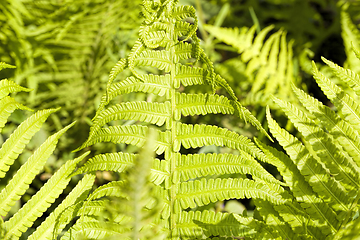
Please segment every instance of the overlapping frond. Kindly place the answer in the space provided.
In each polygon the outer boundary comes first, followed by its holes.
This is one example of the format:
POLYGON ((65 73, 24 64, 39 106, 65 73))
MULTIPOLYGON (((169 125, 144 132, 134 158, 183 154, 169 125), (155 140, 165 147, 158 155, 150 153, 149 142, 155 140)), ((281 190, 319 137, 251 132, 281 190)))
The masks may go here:
MULTIPOLYGON (((258 141, 257 142, 268 158, 270 163, 276 166, 290 188, 291 193, 296 199, 299 206, 293 206, 294 213, 298 212, 297 225, 301 228, 301 224, 307 227, 301 231, 313 239, 333 238, 338 240, 340 236, 345 235, 344 226, 353 226, 357 223, 352 222, 357 213, 356 207, 359 203, 359 148, 358 144, 359 134, 358 122, 359 106, 358 102, 352 98, 317 69, 313 62, 313 75, 319 86, 336 107, 338 112, 334 111, 303 91, 293 86, 293 91, 301 103, 308 111, 303 110, 290 103, 273 97, 274 102, 281 108, 303 137, 301 141, 279 126, 277 122, 271 117, 269 109, 267 109, 267 118, 270 131, 284 149, 288 156, 258 141)), ((345 69, 323 58, 324 62, 328 65, 333 73, 344 83, 348 84, 351 90, 355 92, 358 90, 358 74, 349 69, 345 69)), ((273 207, 287 223, 294 223, 291 217, 297 214, 288 214, 282 205, 273 207)), ((296 225, 289 224, 294 230, 296 225)), ((287 232, 285 226, 280 229, 287 232)))
POLYGON ((70 177, 76 166, 89 152, 88 152, 73 160, 67 161, 33 197, 12 217, 7 221, 4 225, 7 231, 4 239, 10 239, 14 236, 19 237, 27 228, 31 226, 34 221, 43 214, 43 213, 56 199, 62 192, 68 184, 71 178, 70 177))
POLYGON ((5 216, 18 199, 23 195, 28 188, 30 183, 45 165, 46 161, 53 152, 59 139, 73 124, 63 129, 57 133, 49 137, 29 158, 25 164, 21 166, 21 167, 6 186, 0 193, 0 203, 1 201, 0 215, 5 216))
POLYGON ((30 140, 33 135, 40 129, 42 125, 51 113, 57 111, 57 109, 50 109, 48 110, 42 110, 37 112, 31 116, 18 127, 2 146, 0 150, 0 177, 4 177, 6 173, 15 160, 23 150, 30 140))
POLYGON ((67 196, 63 201, 45 220, 36 230, 36 231, 31 234, 28 239, 31 240, 51 240, 55 236, 59 234, 61 230, 65 227, 67 223, 65 222, 60 223, 58 222, 60 214, 67 208, 85 199, 93 184, 95 177, 94 175, 86 174, 79 182, 75 187, 67 196), (54 230, 56 221, 58 223, 58 227, 56 233, 54 230))

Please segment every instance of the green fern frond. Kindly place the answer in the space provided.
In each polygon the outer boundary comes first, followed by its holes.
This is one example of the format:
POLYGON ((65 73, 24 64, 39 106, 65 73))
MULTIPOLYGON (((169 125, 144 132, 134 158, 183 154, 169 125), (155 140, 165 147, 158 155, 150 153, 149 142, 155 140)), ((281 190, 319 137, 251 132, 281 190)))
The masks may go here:
POLYGON ((2 130, 6 123, 8 119, 8 118, 15 109, 18 109, 31 111, 33 110, 19 103, 12 98, 8 96, 6 96, 0 100, 0 131, 2 130))
POLYGON ((263 180, 271 183, 278 184, 282 184, 266 171, 263 168, 255 159, 245 152, 241 151, 241 155, 223 154, 192 154, 184 155, 176 154, 177 164, 181 182, 184 182, 190 179, 194 179, 211 175, 222 174, 230 174, 235 173, 246 174, 250 174, 263 180))
MULTIPOLYGON (((309 153, 307 149, 303 146, 301 142, 279 126, 271 117, 268 109, 267 116, 270 130, 274 137, 278 140, 280 144, 285 150, 290 157, 297 169, 293 167, 289 169, 295 172, 294 176, 299 176, 299 182, 298 189, 294 189, 294 194, 300 203, 304 202, 303 206, 310 216, 315 217, 323 224, 325 222, 329 228, 326 228, 324 234, 329 235, 329 230, 334 233, 336 231, 338 224, 337 216, 333 210, 328 205, 323 202, 323 199, 333 202, 332 206, 349 209, 343 205, 343 200, 348 201, 344 195, 346 195, 345 191, 339 188, 337 183, 333 180, 323 168, 309 153), (301 175, 296 172, 300 171, 301 175), (304 176, 304 180, 300 176, 304 176), (335 200, 333 196, 337 196, 335 200)), ((295 179, 288 182, 291 187, 291 182, 298 184, 295 179)), ((287 158, 278 158, 281 160, 287 158)), ((287 174, 288 178, 290 174, 287 174)))
POLYGON ((251 226, 252 218, 241 217, 242 222, 239 222, 239 216, 236 217, 232 214, 217 212, 210 211, 204 210, 206 211, 186 212, 181 212, 178 216, 178 223, 172 234, 176 237, 181 236, 185 239, 203 239, 204 236, 210 237, 211 236, 219 236, 246 237, 255 237, 256 235, 254 228, 244 225, 246 224, 251 226))
POLYGON ((18 127, 2 146, 0 150, 0 178, 3 178, 8 170, 15 160, 23 150, 25 146, 29 142, 31 137, 37 132, 48 117, 52 113, 56 112, 59 109, 51 109, 47 110, 42 110, 37 112, 31 116, 18 127))
POLYGON ((55 224, 59 219, 59 215, 68 207, 82 200, 84 200, 87 194, 90 190, 93 185, 95 179, 95 175, 86 174, 79 182, 75 187, 66 197, 63 201, 45 220, 29 237, 28 240, 50 240, 59 234, 62 229, 66 226, 66 222, 58 223, 59 225, 56 232, 54 230, 55 224))
POLYGON ((215 126, 207 125, 191 125, 178 123, 177 130, 177 137, 173 144, 173 149, 178 152, 181 146, 185 148, 195 148, 204 146, 208 145, 225 146, 234 149, 242 150, 263 161, 266 162, 266 160, 260 150, 247 138, 243 136, 229 130, 215 126))
MULTIPOLYGON (((125 206, 119 215, 131 216, 130 222, 124 224, 135 239, 139 239, 142 233, 139 227, 143 223, 142 210, 145 206, 147 213, 157 215, 156 220, 152 219, 151 223, 165 227, 161 231, 171 239, 193 239, 192 237, 204 237, 203 231, 213 234, 235 237, 254 234, 255 230, 251 227, 259 227, 261 223, 246 227, 236 219, 218 223, 209 217, 215 214, 202 210, 195 214, 205 213, 203 217, 195 218, 193 210, 189 210, 189 216, 194 217, 204 229, 200 229, 195 223, 191 225, 200 231, 189 237, 177 227, 182 224, 182 212, 189 207, 202 206, 206 209, 217 202, 232 198, 264 198, 278 204, 287 202, 279 195, 283 184, 268 173, 257 161, 269 162, 262 151, 249 139, 227 129, 205 124, 186 124, 181 122, 183 117, 213 114, 231 114, 251 123, 270 138, 259 121, 245 108, 240 103, 234 91, 223 77, 215 73, 213 63, 200 47, 200 39, 196 36, 197 22, 194 8, 187 6, 174 7, 178 1, 144 1, 143 15, 145 20, 140 28, 139 36, 127 58, 119 61, 110 74, 107 90, 101 100, 100 105, 93 120, 88 140, 77 150, 99 143, 129 144, 140 148, 144 146, 151 125, 157 125, 157 139, 152 141, 153 146, 145 149, 148 156, 153 150, 164 159, 144 157, 149 160, 150 168, 147 180, 155 185, 148 191, 142 175, 134 174, 133 170, 140 167, 136 163, 142 156, 123 152, 103 154, 93 157, 78 170, 76 174, 100 170, 113 171, 125 173, 125 181, 99 187, 88 199, 88 203, 112 196, 120 196, 119 202, 125 206), (186 149, 202 147, 211 145, 227 147, 237 154, 199 155, 185 155, 186 149), (151 94, 147 101, 132 101, 122 98, 123 103, 114 103, 117 96, 137 92, 151 94), (238 178, 230 178, 227 174, 251 174, 254 180, 238 178), (117 82, 114 78, 122 72, 126 75, 126 70, 132 74, 117 82), (119 120, 133 120, 132 125, 117 125, 119 120), (211 93, 196 91, 205 89, 200 85, 205 85, 207 90, 212 89, 211 93), (216 93, 217 88, 224 92, 225 97, 216 93), (142 193, 149 193, 148 199, 144 201, 142 193), (157 214, 157 209, 161 209, 161 218, 157 214), (207 179, 212 177, 219 176, 217 180, 207 179), (127 176, 126 169, 130 171, 127 176)), ((92 222, 97 223, 99 219, 81 211, 76 213, 80 218, 71 230, 76 234, 81 232, 81 223, 92 222)), ((103 208, 102 202, 97 202, 88 209, 89 213, 98 208, 103 208)), ((68 212, 76 212, 75 207, 68 212)), ((70 238, 70 230, 65 235, 70 238)), ((86 209, 86 202, 81 208, 86 209)), ((124 239, 130 235, 123 234, 124 239)), ((92 231, 90 226, 87 232, 92 231)))
POLYGON ((22 87, 20 86, 14 82, 6 79, 4 79, 0 81, 0 99, 4 98, 6 96, 10 93, 21 92, 21 91, 28 92, 32 90, 24 87, 22 87))
POLYGON ((97 117, 94 122, 92 126, 92 131, 96 131, 95 129, 98 127, 104 126, 105 124, 117 119, 131 119, 154 124, 161 126, 166 122, 168 122, 170 117, 169 111, 170 109, 170 102, 160 103, 156 103, 141 101, 135 102, 130 102, 114 105, 101 112, 97 117))
POLYGON ((50 206, 66 187, 71 179, 70 176, 80 161, 90 153, 88 152, 73 160, 67 161, 33 197, 12 217, 7 221, 4 225, 7 231, 4 239, 10 239, 14 236, 19 237, 37 218, 41 216, 46 209, 50 206))
MULTIPOLYGON (((357 188, 359 187, 360 170, 355 165, 350 163, 347 157, 333 142, 332 137, 328 135, 319 127, 312 121, 307 118, 305 114, 294 106, 288 103, 286 103, 278 99, 273 99, 282 109, 286 114, 291 121, 302 134, 305 138, 305 140, 309 142, 316 153, 317 156, 321 159, 322 163, 326 166, 330 173, 334 175, 337 180, 341 181, 346 188, 350 190, 354 187, 357 188)), ((307 101, 304 98, 303 101, 307 101)))
POLYGON ((345 12, 347 11, 346 6, 342 8, 341 15, 341 24, 342 30, 341 34, 344 42, 345 50, 347 57, 346 63, 345 67, 352 69, 352 71, 357 72, 355 73, 360 73, 360 69, 359 67, 360 61, 354 54, 352 49, 353 47, 357 49, 359 49, 360 47, 359 42, 360 44, 360 32, 356 25, 353 23, 350 17, 349 13, 345 12))
POLYGON ((234 110, 233 106, 230 104, 230 100, 223 96, 218 95, 202 94, 187 94, 181 93, 183 94, 176 94, 176 104, 178 112, 174 115, 176 120, 180 120, 182 114, 184 116, 203 114, 204 115, 211 113, 233 114, 234 110))
MULTIPOLYGON (((82 167, 78 169, 74 175, 83 173, 88 172, 93 172, 98 170, 103 171, 112 171, 121 173, 122 172, 133 165, 134 161, 137 156, 136 154, 132 154, 126 153, 118 152, 116 153, 100 154, 88 160, 82 167)), ((168 165, 165 160, 161 161, 157 159, 153 159, 153 166, 151 170, 150 181, 155 183, 157 185, 161 184, 165 179, 169 177, 168 169, 168 165)))
POLYGON ((106 196, 113 197, 125 197, 128 195, 118 190, 121 190, 125 187, 123 186, 127 183, 124 181, 114 181, 99 187, 90 194, 87 200, 87 201, 91 201, 95 199, 99 199, 106 196))
MULTIPOLYGON (((125 143, 140 147, 142 147, 145 142, 147 134, 148 128, 149 127, 137 125, 131 125, 127 126, 111 126, 108 128, 102 128, 92 137, 79 148, 87 147, 99 142, 125 143)), ((157 154, 160 154, 170 147, 169 141, 170 137, 170 132, 160 132, 158 140, 156 142, 155 150, 157 154)))
POLYGON ((320 102, 314 98, 306 94, 301 90, 297 88, 293 87, 293 89, 298 98, 305 107, 319 119, 329 132, 337 141, 349 154, 353 158, 348 160, 351 165, 354 165, 354 161, 359 163, 360 146, 359 143, 360 139, 357 131, 348 123, 335 114, 329 107, 325 106, 320 102))
POLYGON ((242 178, 234 179, 229 178, 227 179, 219 179, 221 178, 207 180, 203 178, 204 179, 181 183, 177 196, 177 200, 183 209, 206 205, 213 202, 234 198, 263 198, 275 204, 286 204, 286 200, 282 199, 278 192, 278 185, 273 184, 271 189, 269 185, 265 185, 248 179, 240 179, 242 178))
POLYGON ((15 66, 8 64, 4 62, 0 62, 0 71, 4 69, 11 68, 17 68, 15 66))
POLYGON ((349 69, 345 69, 330 61, 323 57, 322 56, 322 60, 329 66, 339 79, 344 82, 358 95, 360 95, 360 76, 355 72, 349 69))
POLYGON ((109 223, 93 221, 88 221, 90 222, 80 222, 76 224, 74 228, 70 229, 61 239, 62 240, 73 240, 81 238, 92 239, 108 239, 111 237, 119 238, 124 239, 132 239, 128 237, 123 238, 123 233, 128 231, 129 229, 123 228, 125 227, 121 225, 116 223, 109 223))
POLYGON ((339 87, 333 83, 326 77, 320 72, 318 70, 314 62, 313 65, 314 77, 317 82, 319 86, 325 94, 337 108, 341 117, 342 117, 347 121, 358 131, 360 130, 360 111, 359 106, 353 98, 352 98, 339 87))
POLYGON ((21 167, 6 186, 0 193, 0 203, 1 201, 0 214, 2 216, 6 216, 6 215, 10 209, 15 203, 25 192, 28 189, 31 182, 44 166, 46 161, 53 152, 57 144, 58 140, 68 129, 74 125, 73 123, 47 139, 29 158, 25 164, 21 166, 21 167))
POLYGON ((229 77, 237 80, 239 74, 246 78, 248 83, 244 82, 247 86, 249 92, 243 102, 244 104, 255 105, 253 100, 255 95, 259 97, 256 103, 263 105, 263 103, 269 103, 269 95, 274 94, 277 96, 282 96, 288 99, 293 99, 289 93, 291 81, 297 82, 294 70, 292 45, 293 47, 293 41, 287 42, 286 37, 286 33, 281 30, 271 35, 265 40, 266 36, 273 28, 273 26, 269 26, 260 31, 255 38, 255 33, 256 25, 250 28, 244 27, 240 30, 236 28, 232 29, 223 28, 206 25, 205 29, 221 41, 236 49, 240 55, 238 59, 229 59, 226 63, 219 66, 219 70, 229 77), (241 65, 241 69, 232 69, 234 64, 241 65))

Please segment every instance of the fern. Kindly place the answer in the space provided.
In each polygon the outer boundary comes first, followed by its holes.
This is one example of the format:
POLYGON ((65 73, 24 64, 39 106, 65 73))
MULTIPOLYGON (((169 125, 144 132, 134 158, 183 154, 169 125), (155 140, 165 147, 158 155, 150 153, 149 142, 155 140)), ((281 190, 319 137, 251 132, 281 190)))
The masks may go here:
MULTIPOLYGON (((214 203, 230 199, 255 198, 264 198, 275 205, 286 204, 290 199, 282 197, 281 183, 263 169, 256 159, 267 162, 264 154, 249 139, 234 132, 218 126, 199 124, 186 124, 181 122, 185 116, 216 114, 232 114, 251 123, 266 134, 260 123, 240 104, 228 83, 214 71, 213 65, 199 45, 199 40, 196 35, 197 23, 194 8, 187 6, 176 6, 177 1, 143 1, 145 19, 140 29, 139 37, 127 58, 119 60, 118 64, 111 70, 106 92, 103 96, 96 114, 92 121, 89 138, 79 149, 85 148, 101 142, 132 145, 140 148, 145 144, 150 125, 157 125, 157 139, 152 141, 152 149, 161 159, 151 158, 150 180, 155 184, 154 197, 160 200, 161 216, 154 219, 152 224, 161 224, 168 239, 193 239, 214 236, 226 236, 233 237, 252 236, 263 227, 262 223, 250 217, 224 213, 203 210, 211 207, 214 203), (230 148, 239 154, 188 154, 183 149, 194 149, 211 145, 230 148), (116 96, 137 92, 156 95, 152 101, 115 102, 116 96), (208 86, 209 92, 188 93, 187 87, 192 85, 208 86), (133 75, 117 82, 116 75, 120 73, 128 68, 133 75), (136 120, 133 125, 117 125, 118 120, 136 120), (254 179, 236 178, 239 174, 252 174, 254 179), (214 92, 220 87, 227 95, 219 95, 214 92), (194 20, 192 24, 186 22, 189 18, 194 20), (151 74, 147 73, 147 69, 154 69, 151 74), (251 227, 244 226, 249 222, 253 223, 251 227)), ((76 173, 90 173, 100 169, 121 172, 132 167, 139 157, 134 153, 117 152, 98 155, 86 162, 76 173)), ((99 228, 105 231, 112 230, 103 227, 93 214, 97 211, 87 210, 86 202, 83 206, 73 207, 71 211, 76 212, 80 219, 66 234, 66 239, 71 239, 79 233, 92 238, 100 237, 99 228)), ((88 198, 89 204, 94 204, 100 197, 122 196, 122 182, 113 182, 99 188, 88 198)), ((138 229, 136 227, 119 222, 113 229, 115 236, 138 229)), ((105 202, 97 202, 95 206, 99 209, 105 207, 105 202)), ((117 221, 127 221, 120 214, 117 221)), ((141 201, 134 205, 142 209, 141 201)), ((154 209, 154 204, 149 204, 146 208, 154 209)), ((128 221, 137 221, 133 215, 128 221)))
POLYGON ((78 121, 83 126, 76 131, 72 128, 68 132, 69 137, 63 141, 60 154, 72 151, 74 143, 82 142, 86 139, 90 120, 94 115, 101 94, 106 88, 107 69, 111 68, 116 62, 117 57, 114 53, 121 53, 124 57, 128 50, 127 41, 132 42, 136 39, 136 32, 131 29, 141 24, 138 15, 140 0, 130 1, 114 1, 110 0, 90 1, 17 1, 4 1, 0 7, 8 16, 4 19, 0 19, 1 27, 5 29, 0 46, 0 60, 16 64, 17 68, 13 81, 34 90, 28 95, 19 95, 28 106, 35 108, 55 108, 60 107, 62 108, 50 117, 48 127, 53 130, 59 130, 74 121, 78 121))
POLYGON ((261 104, 269 102, 269 96, 272 94, 288 100, 293 100, 292 95, 289 93, 291 88, 289 83, 297 81, 296 74, 294 71, 293 56, 293 41, 286 43, 286 33, 282 30, 270 35, 266 40, 266 37, 275 26, 269 26, 260 31, 255 38, 255 31, 258 26, 256 25, 250 28, 244 27, 240 28, 223 28, 207 25, 204 28, 218 39, 234 48, 242 56, 228 60, 223 65, 218 67, 220 72, 234 81, 237 81, 238 75, 243 75, 246 81, 235 83, 241 85, 244 91, 249 91, 247 98, 243 103, 247 105, 256 103, 261 104), (236 75, 233 75, 231 71, 232 68, 236 69, 236 75))
MULTIPOLYGON (((270 131, 284 149, 288 156, 259 142, 258 143, 270 160, 277 168, 290 188, 288 194, 294 196, 296 201, 293 207, 296 211, 292 216, 286 213, 285 209, 274 206, 275 212, 281 216, 285 214, 288 218, 284 220, 295 230, 297 226, 304 226, 302 231, 296 231, 308 238, 317 239, 339 239, 345 236, 358 237, 358 233, 351 232, 356 228, 357 221, 353 221, 358 213, 359 199, 359 177, 360 173, 358 147, 358 102, 352 98, 317 69, 313 62, 313 70, 314 78, 325 94, 337 108, 337 113, 293 85, 293 92, 306 109, 301 109, 289 103, 276 98, 274 100, 302 135, 301 140, 293 136, 285 130, 281 128, 271 116, 268 108, 267 117, 270 131), (317 118, 322 125, 318 125, 317 118), (294 225, 295 221, 299 224, 294 225)), ((324 61, 343 84, 348 84, 350 89, 357 92, 357 74, 350 69, 345 69, 324 58, 324 61)), ((284 225, 280 230, 287 231, 284 225)))
MULTIPOLYGON (((85 154, 78 158, 67 162, 37 193, 13 216, 9 215, 9 219, 2 223, 1 228, 1 239, 18 239, 34 222, 38 218, 47 210, 69 183, 71 175, 75 168, 77 163, 83 159, 87 154, 85 154)), ((0 192, 0 215, 3 217, 7 216, 12 206, 24 195, 30 184, 45 165, 46 161, 53 152, 59 139, 73 124, 71 124, 48 138, 28 159, 0 192)), ((22 152, 33 136, 41 127, 50 114, 59 109, 50 109, 48 110, 41 110, 35 113, 23 122, 10 136, 1 147, 0 152, 0 178, 6 177, 9 169, 22 152)), ((0 99, 1 117, 1 129, 5 124, 7 119, 15 109, 32 110, 16 102, 13 98, 7 95, 10 93, 29 90, 18 85, 11 81, 3 80, 0 83, 1 101, 0 99)), ((75 201, 78 195, 70 194, 66 200, 55 210, 44 224, 50 229, 54 227, 55 223, 55 219, 54 214, 58 214, 61 209, 71 204, 75 201)), ((93 179, 86 178, 77 187, 77 194, 81 194, 89 188, 89 184, 93 179), (79 186, 87 184, 85 188, 79 186)), ((34 232, 33 234, 39 236, 35 239, 51 239, 51 231, 46 233, 42 229, 34 232), (44 234, 40 237, 40 231, 44 234)), ((1 68, 7 68, 12 66, 1 63, 1 68)))

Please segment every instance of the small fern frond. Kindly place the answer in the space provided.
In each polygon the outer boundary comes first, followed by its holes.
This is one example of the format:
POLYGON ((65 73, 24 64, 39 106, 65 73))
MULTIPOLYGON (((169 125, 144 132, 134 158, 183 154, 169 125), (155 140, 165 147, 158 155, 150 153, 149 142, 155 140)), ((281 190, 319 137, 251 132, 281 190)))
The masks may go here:
POLYGON ((359 74, 360 72, 360 66, 359 68, 360 60, 354 54, 352 48, 359 49, 360 49, 360 32, 356 25, 351 20, 350 16, 347 12, 346 6, 344 6, 341 12, 341 23, 342 31, 341 33, 345 48, 345 52, 347 56, 347 61, 346 59, 345 67, 346 67, 359 74))
MULTIPOLYGON (((146 140, 147 133, 148 131, 148 127, 139 125, 129 125, 125 126, 111 126, 108 128, 102 128, 92 137, 80 147, 80 149, 89 146, 93 145, 96 143, 102 142, 123 143, 130 144, 138 147, 142 147, 146 140)), ((160 154, 170 147, 169 141, 170 137, 169 132, 160 132, 158 140, 156 142, 155 150, 157 154, 160 154)))
POLYGON ((266 185, 252 180, 239 178, 237 179, 219 179, 221 178, 207 180, 203 178, 204 179, 181 183, 177 196, 177 200, 183 209, 206 205, 212 202, 220 201, 233 198, 263 198, 277 205, 282 204, 286 204, 286 200, 282 199, 278 191, 279 186, 274 184, 269 188, 270 184, 266 185))
POLYGON ((355 72, 349 69, 345 69, 334 63, 330 61, 323 57, 321 59, 328 65, 340 80, 344 82, 359 96, 360 94, 360 75, 359 75, 355 72))
MULTIPOLYGON (((88 160, 82 167, 77 170, 74 174, 81 174, 87 172, 92 172, 100 170, 101 171, 112 171, 121 173, 130 167, 134 165, 134 161, 138 156, 135 154, 118 152, 116 153, 100 154, 88 160)), ((165 160, 161 161, 157 159, 153 159, 153 165, 151 170, 150 181, 157 185, 161 184, 165 179, 169 177, 168 169, 168 165, 165 160)))
POLYGON ((0 62, 0 71, 4 69, 11 68, 17 68, 15 66, 8 64, 4 62, 0 62))
POLYGON ((218 95, 202 94, 187 94, 181 93, 183 94, 176 94, 176 98, 177 108, 178 111, 175 116, 175 120, 180 120, 182 114, 184 116, 203 114, 201 115, 205 115, 211 113, 217 114, 218 113, 226 114, 230 114, 234 113, 234 109, 229 99, 223 96, 218 95))
POLYGON ((170 102, 160 103, 156 103, 141 101, 132 102, 117 104, 110 107, 104 110, 95 117, 91 129, 92 132, 96 132, 100 130, 101 127, 110 122, 117 119, 136 120, 143 122, 155 124, 159 126, 163 125, 166 122, 168 125, 170 117, 169 111, 170 109, 170 102))
POLYGON ((24 87, 22 87, 20 86, 14 82, 6 79, 4 79, 0 81, 0 100, 11 93, 19 92, 23 91, 24 92, 28 92, 32 90, 24 87))
MULTIPOLYGON (((290 157, 297 169, 296 170, 293 166, 294 176, 300 176, 300 175, 296 172, 299 170, 305 181, 300 177, 299 178, 299 189, 294 189, 294 194, 300 203, 304 202, 303 206, 310 216, 316 217, 322 223, 326 222, 332 232, 336 232, 338 223, 337 216, 334 211, 327 204, 323 203, 323 199, 325 199, 332 202, 332 206, 336 208, 347 209, 343 202, 348 202, 345 191, 337 186, 339 184, 334 181, 317 161, 317 160, 313 158, 299 140, 292 136, 287 131, 283 129, 271 118, 269 110, 267 112, 267 117, 270 131, 290 157)), ((297 184, 296 179, 286 183, 291 186, 292 181, 297 184)), ((279 158, 283 160, 287 158, 279 158)))
POLYGON ((6 123, 8 119, 8 118, 14 110, 18 109, 31 111, 33 110, 21 104, 16 101, 12 97, 6 96, 0 100, 0 131, 2 130, 6 123))
POLYGON ((181 236, 187 239, 203 239, 204 236, 208 237, 213 236, 245 237, 256 237, 256 232, 253 226, 253 222, 254 220, 250 217, 244 217, 236 216, 235 214, 223 213, 220 212, 216 213, 212 211, 205 210, 205 211, 188 212, 182 211, 178 216, 178 223, 172 234, 173 236, 177 237, 181 236))
POLYGON ((241 155, 223 154, 192 154, 184 155, 176 154, 177 163, 180 180, 184 182, 190 179, 194 179, 203 177, 208 176, 220 174, 231 174, 235 173, 244 174, 249 174, 265 181, 276 184, 282 184, 266 171, 263 168, 255 159, 245 152, 241 151, 241 155))
POLYGON ((318 70, 314 62, 313 67, 314 77, 317 82, 319 86, 325 94, 337 108, 340 116, 350 123, 357 131, 360 131, 360 108, 356 101, 352 98, 339 87, 333 83, 326 77, 320 72, 318 70))
POLYGON ((182 145, 185 149, 201 147, 208 145, 225 146, 233 149, 242 150, 245 152, 250 153, 254 157, 256 157, 260 160, 267 162, 260 150, 247 138, 243 136, 229 130, 215 126, 207 125, 198 125, 200 124, 192 125, 178 123, 177 131, 177 137, 174 143, 174 150, 178 151, 182 145))

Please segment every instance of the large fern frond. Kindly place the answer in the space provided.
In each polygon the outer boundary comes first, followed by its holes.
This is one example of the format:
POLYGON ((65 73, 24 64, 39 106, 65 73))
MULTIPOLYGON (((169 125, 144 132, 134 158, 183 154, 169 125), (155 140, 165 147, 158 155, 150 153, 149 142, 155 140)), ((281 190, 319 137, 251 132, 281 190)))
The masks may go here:
MULTIPOLYGON (((280 195, 283 184, 266 171, 257 161, 269 162, 261 150, 249 139, 225 128, 212 125, 182 123, 184 117, 213 114, 223 114, 232 115, 249 122, 267 135, 260 122, 245 108, 239 102, 234 91, 223 77, 216 74, 212 63, 200 46, 196 35, 197 19, 193 8, 186 6, 176 6, 178 1, 143 1, 143 14, 145 18, 139 32, 139 37, 127 58, 119 61, 111 71, 106 91, 102 98, 90 130, 89 138, 79 149, 92 146, 98 143, 108 143, 133 145, 140 149, 145 145, 150 125, 157 125, 157 139, 153 141, 153 150, 161 157, 149 159, 151 168, 149 180, 155 184, 154 195, 163 202, 157 205, 153 202, 146 205, 150 212, 158 207, 163 211, 160 217, 153 224, 163 224, 165 234, 171 239, 191 238, 203 233, 187 236, 187 230, 181 231, 182 217, 189 211, 189 217, 195 217, 193 208, 201 207, 206 208, 217 202, 233 198, 264 198, 276 204, 283 204, 287 202, 280 195), (188 154, 187 149, 195 149, 211 145, 229 148, 232 154, 188 154), (115 102, 117 97, 138 92, 145 93, 147 97, 146 101, 131 101, 115 102), (117 82, 116 77, 125 71, 130 71, 132 75, 117 82), (131 125, 123 125, 117 120, 132 120, 131 125), (244 176, 252 174, 253 180, 236 177, 240 175, 244 176), (216 94, 216 89, 221 89, 225 95, 216 94), (204 91, 194 91, 200 85, 204 91), (188 19, 192 19, 192 24, 188 24, 188 19)), ((136 166, 135 162, 139 155, 123 152, 100 154, 88 161, 76 173, 93 172, 97 170, 115 171, 119 173, 136 166)), ((205 232, 227 236, 246 235, 257 231, 244 226, 238 221, 233 219, 220 224, 210 218, 211 213, 208 217, 193 219, 204 222, 203 227, 205 232)), ((129 179, 128 183, 122 181, 100 187, 89 197, 89 201, 95 201, 97 197, 123 196, 120 191, 123 184, 133 184, 129 179)), ((79 232, 85 227, 88 234, 97 227, 88 225, 94 223, 92 213, 103 207, 101 202, 97 202, 94 206, 88 209, 87 217, 77 213, 80 218, 72 230, 79 232)), ((132 231, 138 227, 134 225, 122 231, 132 231)), ((116 226, 116 236, 122 234, 116 226)), ((133 215, 130 221, 139 222, 133 215)), ((71 233, 67 232, 66 238, 70 238, 71 233)), ((198 214, 208 214, 201 210, 198 214)), ((135 184, 140 179, 132 180, 135 184)), ((85 204, 82 208, 87 212, 85 204)))

